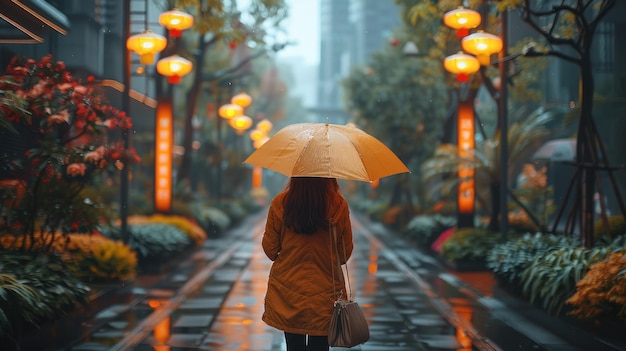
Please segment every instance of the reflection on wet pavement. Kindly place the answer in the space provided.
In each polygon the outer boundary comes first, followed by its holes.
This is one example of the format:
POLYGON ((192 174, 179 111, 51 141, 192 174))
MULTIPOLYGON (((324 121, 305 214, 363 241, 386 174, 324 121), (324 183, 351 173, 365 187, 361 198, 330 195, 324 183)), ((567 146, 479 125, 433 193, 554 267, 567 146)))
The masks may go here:
MULTIPOLYGON (((159 283, 130 289, 121 303, 104 308, 84 325, 85 330, 79 340, 64 348, 49 348, 45 350, 98 351, 102 350, 181 351, 199 350, 216 351, 236 350, 245 351, 276 351, 285 350, 283 333, 264 324, 261 320, 267 277, 271 264, 262 251, 260 243, 265 218, 260 217, 227 236, 208 240, 203 248, 181 264, 175 272, 159 283)), ((527 350, 544 350, 500 321, 482 304, 477 303, 479 295, 488 298, 493 295, 489 280, 480 285, 474 281, 477 291, 466 291, 453 281, 488 279, 485 274, 452 275, 433 268, 433 258, 391 237, 379 238, 370 226, 366 227, 354 218, 355 249, 349 264, 350 280, 356 300, 363 309, 370 326, 370 341, 351 350, 376 351, 453 350, 459 351, 512 349, 527 350)))

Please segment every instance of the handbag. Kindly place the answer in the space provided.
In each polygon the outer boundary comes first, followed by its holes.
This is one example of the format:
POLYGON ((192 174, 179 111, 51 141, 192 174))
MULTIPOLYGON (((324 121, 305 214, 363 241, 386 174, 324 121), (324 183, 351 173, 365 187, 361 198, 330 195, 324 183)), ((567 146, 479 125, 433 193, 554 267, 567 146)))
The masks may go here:
MULTIPOLYGON (((369 328, 363 312, 357 302, 353 299, 350 285, 345 248, 345 243, 342 235, 342 242, 344 250, 344 262, 346 262, 346 270, 348 294, 348 300, 342 299, 342 290, 334 304, 329 326, 328 339, 329 346, 336 347, 344 347, 349 348, 369 341, 369 328)), ((340 284, 343 285, 343 272, 341 265, 336 243, 336 234, 334 230, 334 225, 331 229, 332 234, 331 245, 334 249, 337 261, 337 266, 340 279, 340 284)), ((335 286, 334 266, 332 270, 333 278, 333 289, 335 286)))

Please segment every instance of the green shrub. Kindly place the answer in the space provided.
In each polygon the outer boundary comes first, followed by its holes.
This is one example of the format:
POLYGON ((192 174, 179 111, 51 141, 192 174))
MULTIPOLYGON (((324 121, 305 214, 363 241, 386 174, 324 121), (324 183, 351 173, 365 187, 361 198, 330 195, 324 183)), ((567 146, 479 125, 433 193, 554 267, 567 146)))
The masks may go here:
POLYGON ((231 220, 228 215, 218 208, 206 206, 200 204, 196 204, 191 208, 193 208, 194 216, 198 222, 201 227, 205 230, 207 234, 213 234, 218 235, 222 233, 228 229, 231 225, 231 220))
POLYGON ((602 220, 597 220, 594 224, 594 233, 595 241, 599 241, 603 239, 607 240, 611 240, 616 237, 620 235, 626 234, 626 224, 622 215, 614 215, 608 217, 609 231, 607 231, 602 220))
POLYGON ((145 224, 134 224, 128 226, 130 236, 129 241, 130 247, 137 252, 139 258, 166 258, 172 254, 179 253, 192 243, 188 235, 175 226, 170 224, 156 223, 147 223, 145 224))
POLYGON ((591 265, 604 259, 610 254, 619 250, 619 248, 608 246, 588 249, 580 247, 564 247, 547 252, 546 255, 538 255, 535 259, 522 274, 521 281, 523 288, 523 292, 529 296, 531 302, 540 303, 543 309, 552 314, 559 315, 567 299, 574 294, 577 282, 583 278, 591 265))
POLYGON ((0 337, 9 337, 9 339, 17 332, 13 325, 28 323, 34 323, 35 316, 32 308, 36 303, 39 297, 33 289, 17 280, 14 275, 5 273, 0 273, 0 337))
POLYGON ((405 229, 405 233, 408 238, 423 247, 430 247, 436 239, 443 231, 456 225, 456 218, 449 216, 443 216, 439 214, 429 214, 427 215, 419 215, 410 220, 405 229))
POLYGON ((498 233, 492 232, 486 229, 476 228, 463 228, 456 229, 450 237, 444 241, 441 247, 441 255, 447 259, 453 261, 460 260, 485 260, 488 254, 494 246, 498 243, 499 239, 498 233))
POLYGON ((564 247, 575 247, 580 245, 580 241, 562 236, 538 233, 534 234, 527 233, 520 238, 510 240, 504 243, 497 244, 489 253, 487 257, 487 267, 497 276, 512 284, 519 284, 522 273, 535 259, 539 255, 543 255, 549 251, 564 247))
MULTIPOLYGON (((21 253, 14 251, 1 251, 0 256, 0 272, 6 275, 13 275, 23 286, 19 287, 23 294, 22 305, 9 305, 8 309, 19 308, 19 320, 14 322, 30 321, 37 324, 57 319, 65 315, 79 304, 87 304, 90 289, 75 276, 64 261, 58 255, 38 253, 21 253), (36 293, 37 298, 33 300, 24 287, 25 286, 36 293)), ((8 313, 4 310, 5 315, 16 315, 14 311, 8 313)))

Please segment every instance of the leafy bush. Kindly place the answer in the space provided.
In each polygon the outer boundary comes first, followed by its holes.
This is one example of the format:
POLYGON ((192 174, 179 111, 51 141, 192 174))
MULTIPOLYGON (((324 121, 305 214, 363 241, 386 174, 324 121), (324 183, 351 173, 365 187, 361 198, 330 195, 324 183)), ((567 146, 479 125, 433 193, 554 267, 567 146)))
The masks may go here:
POLYGON ((203 228, 208 233, 220 234, 229 228, 231 224, 231 221, 227 214, 217 208, 205 206, 198 204, 193 206, 194 215, 196 219, 203 228))
POLYGON ((28 287, 38 295, 34 301, 24 295, 24 306, 16 305, 8 306, 9 313, 4 311, 5 315, 18 315, 21 321, 31 321, 35 323, 41 323, 50 320, 54 320, 65 315, 79 304, 87 304, 90 289, 76 277, 72 273, 67 264, 57 255, 38 253, 20 253, 13 251, 2 251, 0 255, 0 272, 14 276, 20 283, 28 287), (19 308, 18 314, 10 309, 19 308))
POLYGON ((596 320, 615 319, 626 320, 626 255, 623 251, 611 255, 606 259, 592 265, 586 275, 576 285, 576 293, 566 301, 566 304, 573 306, 573 310, 567 313, 581 319, 592 319, 596 320))
POLYGON ((197 245, 201 245, 207 239, 207 235, 205 231, 198 225, 188 218, 180 216, 164 215, 156 214, 149 217, 149 221, 155 223, 159 223, 170 224, 175 226, 182 231, 188 235, 192 242, 193 242, 197 245))
POLYGON ((128 228, 130 236, 129 243, 131 248, 136 251, 140 259, 145 258, 165 258, 172 254, 181 252, 186 246, 190 245, 191 242, 188 236, 174 225, 159 223, 148 223, 144 224, 130 224, 128 228))
POLYGON ((510 283, 519 284, 522 273, 535 259, 539 255, 543 255, 550 250, 553 250, 564 247, 574 247, 579 245, 579 241, 561 236, 540 233, 532 234, 528 233, 519 238, 510 240, 504 243, 499 243, 491 250, 487 256, 487 266, 497 276, 504 279, 510 283))
POLYGON ((122 281, 134 277, 136 272, 137 260, 135 252, 127 245, 120 241, 115 241, 103 236, 98 236, 79 234, 69 234, 66 251, 72 254, 77 267, 76 275, 86 281, 122 281))
POLYGON ((37 250, 57 254, 73 271, 76 276, 86 281, 107 281, 124 280, 134 276, 137 262, 136 256, 129 246, 121 242, 115 241, 103 236, 86 234, 63 234, 37 233, 31 240, 31 236, 22 236, 4 235, 0 236, 0 245, 4 248, 10 250, 19 250, 25 243, 32 251, 37 250))
POLYGON ((626 224, 622 215, 608 216, 609 231, 607 231, 602 220, 597 220, 594 224, 594 231, 595 241, 598 241, 602 239, 606 239, 610 240, 620 235, 626 234, 626 224))
POLYGON ((617 248, 607 246, 588 249, 580 247, 565 247, 550 251, 545 255, 538 255, 528 268, 523 272, 521 281, 524 293, 528 295, 531 302, 538 302, 548 312, 555 315, 559 315, 567 299, 574 294, 577 282, 582 279, 591 265, 604 259, 617 248))
POLYGON ((34 323, 35 316, 31 307, 35 305, 39 297, 33 289, 17 280, 12 274, 0 274, 0 337, 13 336, 17 331, 14 325, 17 325, 16 321, 20 320, 23 323, 34 323))
POLYGON ((418 245, 425 247, 430 247, 440 233, 456 225, 456 218, 449 216, 445 216, 438 214, 434 214, 430 215, 420 215, 416 216, 407 224, 405 233, 410 240, 417 242, 418 245))
POLYGON ((463 228, 455 230, 451 236, 442 243, 441 250, 442 256, 452 261, 459 260, 485 260, 491 249, 498 243, 499 237, 497 233, 485 229, 477 228, 463 228))

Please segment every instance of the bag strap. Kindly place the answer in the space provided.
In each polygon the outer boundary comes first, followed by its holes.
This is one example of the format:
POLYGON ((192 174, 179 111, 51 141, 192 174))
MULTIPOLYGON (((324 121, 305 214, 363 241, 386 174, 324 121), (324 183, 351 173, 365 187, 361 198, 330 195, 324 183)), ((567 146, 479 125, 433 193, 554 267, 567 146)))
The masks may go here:
MULTIPOLYGON (((337 246, 337 237, 335 225, 329 224, 330 241, 331 245, 331 251, 333 251, 335 256, 338 276, 340 279, 339 283, 342 284, 344 283, 344 276, 343 272, 340 258, 337 246)), ((341 239, 342 239, 343 255, 345 266, 346 273, 345 280, 347 288, 347 297, 350 302, 353 298, 347 262, 347 257, 345 243, 345 239, 342 234, 341 239)), ((333 287, 334 295, 337 296, 337 291, 335 286, 335 282, 334 265, 331 272, 333 277, 333 287)), ((339 296, 337 297, 337 301, 341 300, 343 293, 343 288, 341 288, 339 296)))

